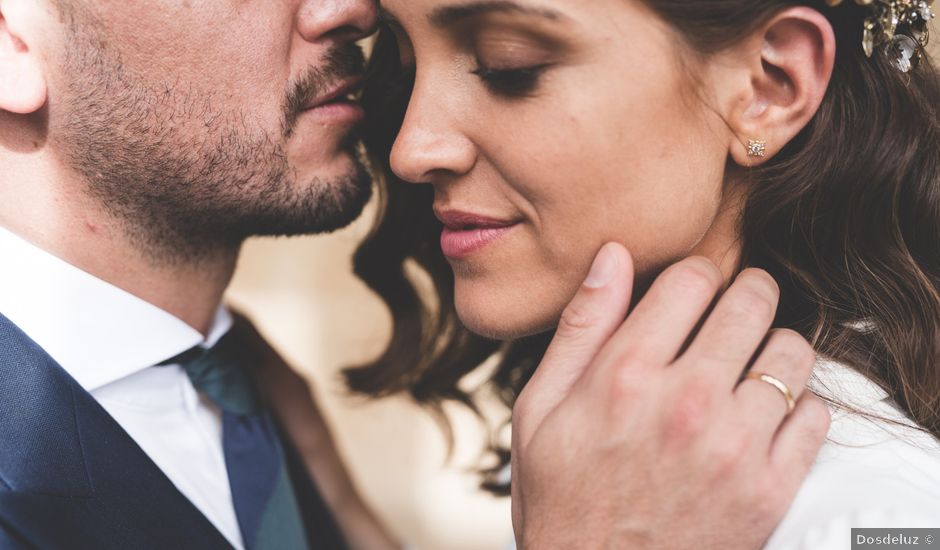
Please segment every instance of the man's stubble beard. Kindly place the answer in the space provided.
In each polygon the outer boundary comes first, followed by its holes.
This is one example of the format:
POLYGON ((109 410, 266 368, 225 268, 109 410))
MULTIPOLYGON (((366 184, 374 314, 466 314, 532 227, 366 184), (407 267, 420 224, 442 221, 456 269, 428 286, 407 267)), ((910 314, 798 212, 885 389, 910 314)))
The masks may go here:
POLYGON ((162 82, 148 84, 125 68, 120 56, 85 28, 72 30, 62 69, 68 80, 65 92, 51 108, 57 111, 49 135, 87 185, 87 193, 117 222, 139 250, 157 264, 192 264, 223 254, 235 254, 243 241, 250 236, 284 236, 332 232, 356 220, 372 195, 371 181, 354 132, 342 144, 350 161, 350 173, 330 178, 311 177, 301 182, 284 149, 303 101, 319 94, 322 87, 361 70, 362 52, 353 46, 333 51, 323 66, 306 74, 284 98, 282 126, 266 130, 249 113, 234 109, 225 111, 212 95, 202 94, 170 75, 162 82))

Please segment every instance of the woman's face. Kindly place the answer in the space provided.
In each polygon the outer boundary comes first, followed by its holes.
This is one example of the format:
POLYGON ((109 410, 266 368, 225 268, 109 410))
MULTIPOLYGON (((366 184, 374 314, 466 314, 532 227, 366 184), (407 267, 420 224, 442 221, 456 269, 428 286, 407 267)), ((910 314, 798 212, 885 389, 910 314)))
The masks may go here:
POLYGON ((619 241, 632 252, 639 280, 650 277, 670 263, 692 254, 719 255, 733 249, 734 223, 725 186, 730 131, 707 105, 709 72, 683 54, 679 36, 636 0, 535 0, 467 2, 463 0, 383 0, 387 21, 397 36, 403 64, 416 67, 416 81, 403 125, 392 152, 392 168, 403 180, 435 186, 434 211, 446 226, 440 243, 456 274, 456 308, 463 322, 473 331, 503 340, 551 329, 588 272, 595 253, 608 241, 619 241))

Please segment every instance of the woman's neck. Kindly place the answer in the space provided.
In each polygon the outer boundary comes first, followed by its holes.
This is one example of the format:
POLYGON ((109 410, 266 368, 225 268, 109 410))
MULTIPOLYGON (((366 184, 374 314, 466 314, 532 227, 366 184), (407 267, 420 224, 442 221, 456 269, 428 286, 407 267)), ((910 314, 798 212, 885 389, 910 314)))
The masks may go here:
POLYGON ((730 184, 727 188, 719 209, 711 226, 696 246, 691 250, 690 255, 706 257, 716 264, 724 276, 726 283, 730 285, 736 275, 740 265, 743 244, 741 238, 741 226, 742 214, 747 196, 745 186, 738 184, 730 184))

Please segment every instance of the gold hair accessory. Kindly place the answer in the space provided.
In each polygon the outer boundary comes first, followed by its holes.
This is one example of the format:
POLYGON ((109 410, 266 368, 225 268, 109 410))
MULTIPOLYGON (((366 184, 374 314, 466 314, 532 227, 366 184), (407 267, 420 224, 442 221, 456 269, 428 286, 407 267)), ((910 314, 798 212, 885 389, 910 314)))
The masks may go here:
MULTIPOLYGON (((906 73, 913 69, 922 56, 929 37, 928 25, 934 14, 931 7, 933 0, 854 0, 854 4, 871 9, 871 15, 865 19, 862 45, 866 56, 871 57, 877 47, 883 47, 885 53, 894 63, 900 71, 906 73)), ((833 7, 843 4, 843 0, 825 0, 826 4, 833 7)))
POLYGON ((747 143, 747 152, 748 156, 753 157, 758 157, 762 158, 766 156, 766 141, 754 139, 749 139, 747 143))

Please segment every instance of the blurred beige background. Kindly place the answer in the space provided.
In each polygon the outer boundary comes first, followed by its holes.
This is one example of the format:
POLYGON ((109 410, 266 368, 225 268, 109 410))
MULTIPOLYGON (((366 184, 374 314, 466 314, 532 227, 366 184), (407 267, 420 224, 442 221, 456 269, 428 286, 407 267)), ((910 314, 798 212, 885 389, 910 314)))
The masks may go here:
POLYGON ((312 379, 316 395, 357 484, 372 507, 401 540, 413 543, 419 550, 484 550, 505 548, 512 537, 508 499, 499 499, 479 492, 473 469, 482 447, 484 433, 477 420, 464 410, 453 410, 457 447, 452 461, 445 464, 446 448, 440 429, 426 413, 402 397, 371 402, 345 394, 338 370, 378 355, 388 334, 389 319, 382 303, 351 274, 351 254, 370 226, 371 210, 351 228, 331 236, 275 240, 257 240, 247 243, 229 295, 229 302, 249 312, 264 334, 292 365, 312 379))
MULTIPOLYGON (((367 501, 401 539, 413 543, 420 550, 503 550, 512 537, 508 499, 498 499, 479 492, 471 468, 481 448, 483 433, 477 421, 465 411, 453 410, 457 448, 452 462, 445 463, 445 442, 437 426, 423 411, 401 398, 368 403, 346 396, 337 374, 343 366, 361 362, 380 352, 388 331, 388 317, 381 303, 351 273, 351 256, 359 240, 368 232, 371 210, 352 227, 335 235, 284 240, 258 240, 247 243, 229 297, 230 302, 249 312, 263 332, 297 369, 309 377, 342 453, 367 501)), ((936 24, 931 52, 940 61, 940 36, 936 24)))

